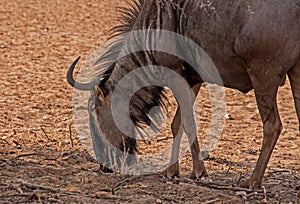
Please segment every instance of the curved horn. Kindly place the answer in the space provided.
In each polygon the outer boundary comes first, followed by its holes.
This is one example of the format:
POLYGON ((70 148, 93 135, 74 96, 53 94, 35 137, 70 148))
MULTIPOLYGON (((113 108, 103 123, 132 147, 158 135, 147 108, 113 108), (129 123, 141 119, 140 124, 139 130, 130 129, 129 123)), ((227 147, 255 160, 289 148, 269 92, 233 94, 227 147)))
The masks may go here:
POLYGON ((81 57, 79 56, 72 64, 69 69, 67 73, 67 80, 70 85, 75 88, 79 90, 85 91, 89 91, 94 89, 94 85, 95 85, 94 81, 91 81, 87 83, 84 83, 76 82, 74 78, 73 77, 73 73, 76 65, 81 57))

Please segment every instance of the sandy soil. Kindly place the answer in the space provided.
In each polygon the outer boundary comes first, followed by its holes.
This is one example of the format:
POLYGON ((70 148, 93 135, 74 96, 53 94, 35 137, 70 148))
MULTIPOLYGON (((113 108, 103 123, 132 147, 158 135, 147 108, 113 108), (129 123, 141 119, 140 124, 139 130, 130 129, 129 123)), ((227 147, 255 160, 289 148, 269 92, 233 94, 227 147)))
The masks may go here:
MULTIPOLYGON (((288 82, 279 91, 278 102, 284 128, 270 161, 264 180, 265 193, 261 190, 255 193, 249 193, 236 187, 239 179, 250 174, 256 162, 262 140, 262 127, 252 92, 244 94, 226 88, 227 102, 227 113, 231 115, 231 119, 226 121, 224 130, 217 147, 206 162, 212 183, 195 182, 187 179, 191 166, 191 160, 188 154, 181 159, 181 178, 174 180, 168 180, 159 174, 144 176, 124 176, 116 174, 105 174, 99 171, 97 163, 88 153, 77 138, 73 122, 72 101, 72 89, 65 80, 66 71, 71 62, 79 55, 83 56, 83 61, 100 45, 107 39, 108 30, 114 25, 117 14, 116 6, 122 4, 116 0, 89 0, 66 0, 38 1, 32 0, 16 1, 0 0, 0 7, 0 94, 0 203, 37 202, 45 203, 52 202, 62 203, 67 202, 92 203, 259 203, 267 201, 271 203, 296 203, 300 175, 300 136, 290 88, 288 82)), ((199 138, 207 131, 210 115, 210 104, 205 87, 198 98, 201 109, 199 116, 199 138)), ((168 138, 164 140, 158 139, 150 144, 141 144, 140 151, 145 153, 154 151, 170 142, 170 130, 166 130, 161 137, 168 138)), ((171 106, 168 111, 174 112, 175 106, 171 106)))

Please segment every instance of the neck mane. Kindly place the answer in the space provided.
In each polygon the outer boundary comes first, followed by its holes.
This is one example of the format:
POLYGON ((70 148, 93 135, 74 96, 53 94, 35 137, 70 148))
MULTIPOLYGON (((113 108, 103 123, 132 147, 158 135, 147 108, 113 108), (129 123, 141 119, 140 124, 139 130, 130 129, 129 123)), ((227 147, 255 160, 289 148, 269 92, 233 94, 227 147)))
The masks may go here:
MULTIPOLYGON (((111 29, 112 33, 111 42, 105 51, 98 59, 95 64, 96 66, 95 75, 101 79, 99 86, 100 88, 104 89, 110 86, 114 86, 121 78, 134 69, 141 66, 156 64, 154 59, 150 53, 146 52, 142 52, 137 56, 144 56, 139 59, 135 59, 131 55, 125 57, 137 66, 135 68, 119 66, 118 59, 122 50, 126 44, 125 34, 133 30, 148 29, 170 30, 176 32, 180 32, 181 27, 184 16, 185 0, 134 0, 129 2, 129 7, 120 9, 121 16, 119 19, 119 24, 111 29), (168 27, 163 28, 165 17, 173 24, 167 24, 168 27), (151 15, 153 18, 153 11, 157 19, 150 19, 151 15), (122 72, 118 77, 114 76, 118 73, 122 72), (148 23, 152 20, 155 23, 148 23), (175 22, 180 22, 178 26, 175 22), (150 56, 143 57, 148 54, 150 56), (143 63, 135 63, 143 61, 143 63)), ((166 98, 162 87, 152 86, 148 86, 137 91, 131 100, 129 110, 131 119, 134 124, 140 127, 148 126, 158 119, 154 117, 160 117, 160 114, 149 114, 151 109, 157 106, 164 107, 164 102, 166 98)))

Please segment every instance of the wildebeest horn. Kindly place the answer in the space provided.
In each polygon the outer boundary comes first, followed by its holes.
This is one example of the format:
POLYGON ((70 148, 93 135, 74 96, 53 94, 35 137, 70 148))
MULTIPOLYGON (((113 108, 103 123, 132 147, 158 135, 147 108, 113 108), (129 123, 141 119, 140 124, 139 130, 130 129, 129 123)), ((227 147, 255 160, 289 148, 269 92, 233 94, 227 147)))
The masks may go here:
POLYGON ((94 89, 95 82, 93 80, 87 83, 84 83, 76 82, 74 78, 73 77, 73 73, 76 65, 81 57, 79 56, 72 64, 69 69, 67 73, 67 80, 70 85, 75 88, 79 90, 85 91, 89 91, 94 89))

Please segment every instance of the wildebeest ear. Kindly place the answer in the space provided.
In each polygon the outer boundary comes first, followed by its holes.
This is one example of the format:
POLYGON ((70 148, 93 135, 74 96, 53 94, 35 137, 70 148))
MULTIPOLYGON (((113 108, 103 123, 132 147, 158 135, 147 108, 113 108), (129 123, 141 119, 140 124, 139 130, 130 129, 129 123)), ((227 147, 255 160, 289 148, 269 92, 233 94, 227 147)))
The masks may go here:
POLYGON ((104 101, 105 95, 104 96, 104 92, 98 85, 96 88, 96 93, 98 97, 101 101, 104 101))

